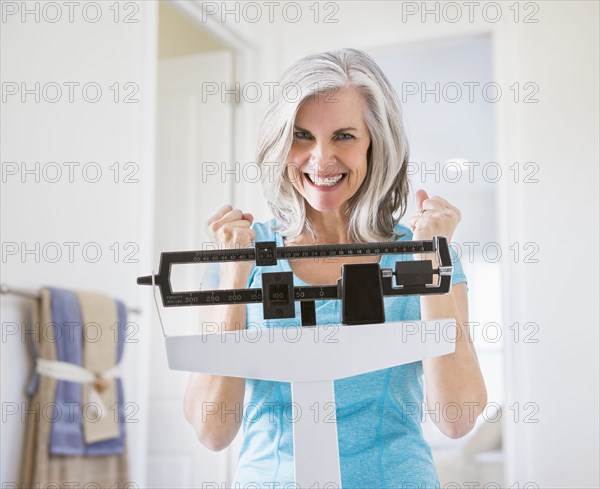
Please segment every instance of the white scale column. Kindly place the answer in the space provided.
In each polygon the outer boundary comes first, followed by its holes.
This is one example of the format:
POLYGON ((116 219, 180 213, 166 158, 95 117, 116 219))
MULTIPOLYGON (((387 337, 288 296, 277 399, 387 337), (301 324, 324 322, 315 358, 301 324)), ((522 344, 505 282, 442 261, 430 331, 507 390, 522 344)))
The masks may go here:
POLYGON ((453 318, 426 321, 395 322, 364 325, 340 325, 300 327, 292 334, 282 328, 267 330, 245 330, 215 334, 165 337, 169 365, 171 369, 227 376, 285 382, 292 382, 292 402, 300 409, 302 414, 293 419, 293 435, 296 483, 303 488, 318 487, 341 488, 341 484, 337 424, 331 416, 335 416, 335 409, 327 409, 328 403, 335 402, 333 381, 339 379, 409 363, 454 352, 455 346, 456 324, 453 318), (314 328, 328 328, 326 335, 314 328))

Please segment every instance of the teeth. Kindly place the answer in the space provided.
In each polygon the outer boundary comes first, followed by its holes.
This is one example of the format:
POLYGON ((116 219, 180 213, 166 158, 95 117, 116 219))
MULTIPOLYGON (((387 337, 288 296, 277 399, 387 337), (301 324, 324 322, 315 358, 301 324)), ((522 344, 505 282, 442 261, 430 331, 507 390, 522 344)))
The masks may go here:
POLYGON ((337 177, 325 178, 319 178, 318 176, 316 181, 307 174, 309 178, 315 185, 320 186, 332 186, 336 184, 341 180, 344 175, 342 174, 338 175, 337 177))

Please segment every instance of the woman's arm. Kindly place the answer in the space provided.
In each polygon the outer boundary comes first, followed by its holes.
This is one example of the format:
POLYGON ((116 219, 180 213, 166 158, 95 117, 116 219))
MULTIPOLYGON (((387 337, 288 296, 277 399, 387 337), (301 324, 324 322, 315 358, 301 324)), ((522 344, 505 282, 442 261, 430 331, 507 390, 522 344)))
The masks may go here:
MULTIPOLYGON (((239 430, 243 413, 243 403, 245 391, 245 379, 196 373, 191 373, 188 380, 184 401, 184 414, 189 423, 193 426, 198 440, 209 449, 216 451, 224 449, 232 442, 239 430)), ((219 210, 206 223, 208 233, 213 239, 213 243, 218 243, 229 249, 249 247, 256 237, 256 232, 250 228, 253 221, 253 216, 227 204, 219 210)), ((224 306, 205 306, 203 313, 203 321, 214 321, 219 327, 220 331, 246 329, 246 304, 224 306)), ((252 265, 246 262, 221 263, 219 289, 243 289, 247 287, 252 265)))
MULTIPOLYGON (((467 434, 473 427, 477 417, 483 410, 487 402, 487 392, 477 357, 468 327, 468 301, 466 284, 459 283, 452 286, 449 294, 420 296, 421 320, 449 318, 456 319, 456 341, 454 353, 423 360, 422 364, 425 376, 427 409, 431 418, 442 432, 452 438, 458 438, 467 434)), ((445 236, 450 243, 455 229, 462 216, 458 209, 440 197, 429 198, 424 190, 418 190, 417 200, 421 213, 411 219, 410 224, 413 231, 413 240, 431 239, 435 235, 445 236)), ((437 264, 434 256, 434 269, 437 264)))
MULTIPOLYGON (((239 431, 243 414, 243 403, 245 391, 245 379, 197 373, 191 373, 188 380, 184 401, 184 415, 188 422, 193 426, 197 439, 210 450, 219 451, 229 446, 239 431)), ((245 329, 246 320, 246 308, 245 304, 226 306, 205 306, 215 308, 214 321, 225 330, 245 329)), ((232 281, 219 286, 224 289, 241 289, 247 287, 247 281, 232 281)))
POLYGON ((468 327, 468 306, 467 289, 465 283, 459 283, 452 286, 450 293, 442 295, 429 295, 421 297, 421 319, 455 318, 456 322, 456 336, 455 353, 422 360, 425 378, 427 410, 434 422, 443 433, 451 438, 458 438, 464 436, 473 428, 476 419, 483 410, 487 402, 487 394, 484 381, 468 327))

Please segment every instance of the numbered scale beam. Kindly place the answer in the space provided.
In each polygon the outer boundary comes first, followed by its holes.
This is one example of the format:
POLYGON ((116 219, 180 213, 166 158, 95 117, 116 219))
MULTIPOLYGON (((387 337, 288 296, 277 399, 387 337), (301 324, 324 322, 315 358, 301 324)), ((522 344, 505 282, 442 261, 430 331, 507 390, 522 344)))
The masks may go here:
MULTIPOLYGON (((438 269, 431 269, 431 260, 397 261, 395 270, 385 269, 379 271, 382 296, 437 294, 449 292, 452 272, 452 265, 447 240, 442 236, 436 236, 432 240, 414 241, 278 247, 273 241, 255 243, 255 247, 251 249, 206 250, 175 252, 162 252, 160 258, 159 273, 154 275, 138 277, 137 281, 138 285, 150 285, 154 282, 160 291, 162 302, 164 307, 244 304, 265 302, 264 289, 256 288, 174 292, 171 285, 171 269, 173 264, 190 264, 239 261, 255 261, 257 266, 275 266, 278 260, 315 258, 430 253, 436 253, 440 265, 438 269), (428 283, 423 277, 432 277, 435 273, 439 276, 438 284, 428 283), (396 276, 396 286, 391 282, 394 275, 396 276)), ((330 285, 291 287, 286 302, 341 299, 343 290, 339 283, 330 285)))

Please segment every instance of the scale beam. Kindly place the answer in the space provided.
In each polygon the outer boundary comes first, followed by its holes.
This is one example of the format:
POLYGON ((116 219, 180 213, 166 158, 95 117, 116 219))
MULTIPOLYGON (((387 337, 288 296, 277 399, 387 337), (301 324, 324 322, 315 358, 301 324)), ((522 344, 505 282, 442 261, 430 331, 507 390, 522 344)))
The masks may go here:
MULTIPOLYGON (((403 254, 436 253, 440 266, 437 270, 430 269, 429 276, 438 275, 439 279, 437 284, 429 284, 415 279, 428 275, 421 270, 414 270, 414 263, 431 262, 426 260, 408 261, 397 261, 395 270, 385 269, 380 271, 382 292, 383 296, 438 294, 447 293, 450 289, 452 265, 446 237, 438 236, 431 240, 415 241, 303 246, 276 247, 274 242, 257 242, 254 249, 240 249, 170 252, 161 253, 159 271, 156 275, 138 277, 137 281, 138 285, 153 285, 153 279, 160 291, 163 307, 169 307, 265 303, 269 298, 265 298, 263 289, 255 288, 174 292, 171 283, 171 270, 173 264, 191 264, 236 261, 255 261, 257 266, 269 266, 276 265, 278 260, 330 257, 368 256, 390 254, 399 255, 403 254), (396 275, 396 286, 391 280, 396 275)), ((288 302, 342 299, 340 284, 332 285, 293 287, 288 302)))

